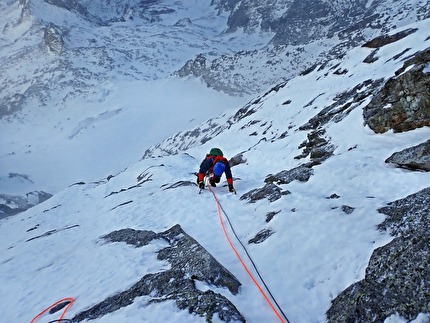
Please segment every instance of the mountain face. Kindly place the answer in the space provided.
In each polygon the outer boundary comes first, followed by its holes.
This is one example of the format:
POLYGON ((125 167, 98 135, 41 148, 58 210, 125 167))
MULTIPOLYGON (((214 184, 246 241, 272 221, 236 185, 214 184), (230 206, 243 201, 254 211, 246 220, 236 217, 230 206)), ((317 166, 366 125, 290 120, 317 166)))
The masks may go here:
POLYGON ((219 90, 231 93, 251 93, 260 92, 267 88, 267 84, 278 84, 301 72, 306 68, 316 64, 325 62, 342 55, 347 50, 383 33, 387 33, 396 28, 406 25, 411 21, 428 19, 430 10, 429 3, 424 1, 397 1, 394 6, 386 1, 344 1, 302 0, 265 1, 245 0, 243 1, 216 1, 217 5, 229 13, 226 32, 233 34, 239 30, 248 33, 262 32, 270 34, 271 39, 267 44, 253 51, 244 51, 214 59, 205 57, 204 53, 191 60, 177 72, 181 76, 192 75, 203 78, 207 84, 219 90), (269 83, 266 78, 260 79, 270 69, 269 83), (254 69, 242 71, 247 65, 252 65, 254 69))
POLYGON ((8 48, 12 51, 2 51, 2 89, 3 97, 0 103, 0 115, 5 116, 21 109, 35 100, 46 105, 51 97, 56 107, 76 96, 86 95, 90 101, 104 100, 110 93, 90 91, 106 81, 113 74, 126 79, 156 79, 174 73, 183 77, 190 75, 201 77, 210 87, 236 95, 263 91, 272 85, 285 81, 312 65, 329 60, 340 55, 346 50, 382 33, 387 33, 395 27, 400 27, 410 22, 428 18, 430 10, 428 3, 423 1, 398 1, 395 6, 383 1, 210 1, 203 1, 194 8, 172 1, 102 1, 21 0, 3 8, 7 22, 3 26, 2 48, 8 48), (33 66, 41 67, 30 72, 14 63, 21 60, 32 62, 33 66), (185 55, 172 51, 170 43, 180 43, 185 55), (18 45, 15 39, 28 46, 13 49, 18 45), (90 66, 80 66, 80 61, 92 62, 90 66), (187 56, 190 60, 184 65, 183 58, 187 56), (167 59, 162 53, 169 53, 167 59), (269 69, 270 77, 265 77, 269 69), (17 84, 12 87, 5 84, 17 84))
POLYGON ((3 25, 2 50, 2 74, 1 79, 3 97, 0 106, 0 116, 7 116, 30 105, 35 101, 41 105, 53 105, 60 108, 78 96, 84 96, 92 102, 106 99, 109 94, 108 81, 113 77, 125 80, 150 80, 165 77, 173 72, 172 67, 180 67, 183 62, 183 57, 194 55, 197 49, 202 50, 209 47, 215 54, 219 52, 215 46, 209 45, 208 37, 212 38, 221 32, 220 22, 224 18, 217 15, 215 8, 209 6, 208 0, 192 8, 173 2, 151 1, 110 1, 104 2, 82 1, 58 1, 28 0, 16 2, 4 8, 5 23, 3 25), (176 51, 171 46, 175 43, 181 43, 181 51, 176 51), (20 61, 27 61, 33 69, 15 63, 20 61), (196 22, 188 26, 184 22, 187 18, 196 22), (105 90, 95 90, 104 86, 105 90))
MULTIPOLYGON (((69 160, 83 148, 95 151, 107 142, 108 158, 125 158, 112 146, 136 150, 142 159, 97 179, 86 177, 49 194, 39 190, 20 196, 1 193, 0 246, 2 319, 8 322, 29 321, 55 300, 71 294, 76 301, 65 317, 73 322, 173 321, 178 322, 266 322, 278 320, 241 266, 222 235, 223 222, 237 239, 233 241, 253 273, 257 272, 282 322, 428 322, 430 310, 429 280, 430 122, 430 35, 429 2, 419 1, 355 1, 197 1, 189 2, 169 1, 102 1, 21 0, 2 2, 1 67, 1 138, 1 161, 18 161, 38 150, 47 155, 46 163, 65 172, 73 165, 49 163, 54 157, 43 140, 60 147, 69 160), (183 77, 197 76, 213 88, 238 95, 248 92, 256 94, 244 104, 154 142, 148 147, 132 146, 140 122, 173 119, 177 124, 184 110, 166 109, 165 96, 182 102, 185 90, 149 93, 142 90, 139 81, 183 77), (217 187, 198 192, 194 175, 206 153, 213 147, 221 147, 231 164, 237 196, 228 192, 223 179, 217 187), (158 105, 132 109, 132 95, 142 100, 147 96, 158 105), (125 82, 120 103, 111 102, 117 83, 125 82), (138 127, 129 127, 129 119, 137 119, 138 127), (138 91, 126 92, 137 81, 138 91)), ((33 185, 31 175, 9 172, 10 179, 33 185)), ((107 161, 99 155, 95 160, 86 160, 82 167, 100 168, 107 161)), ((60 305, 45 313, 47 321, 57 320, 60 305)), ((161 130, 146 123, 142 138, 161 130)))
MULTIPOLYGON (((338 138, 332 137, 334 124, 343 124, 357 109, 362 111, 362 124, 375 133, 385 133, 389 131, 396 133, 407 132, 430 126, 429 37, 425 32, 419 37, 419 29, 410 28, 385 36, 381 36, 364 43, 362 47, 368 49, 367 55, 360 48, 361 61, 348 61, 355 55, 348 53, 346 59, 334 60, 308 70, 299 77, 273 87, 270 91, 252 101, 232 115, 212 119, 196 128, 179 133, 145 152, 143 159, 173 154, 214 141, 223 141, 220 137, 231 137, 231 133, 247 132, 250 139, 240 152, 229 161, 234 165, 253 164, 248 160, 256 160, 251 155, 256 152, 262 155, 262 146, 277 145, 300 132, 306 132, 306 138, 297 148, 303 151, 284 158, 298 160, 297 166, 272 173, 268 172, 260 187, 251 189, 239 198, 244 201, 257 204, 265 200, 273 203, 286 199, 295 192, 288 189, 292 182, 308 183, 318 173, 318 168, 340 155, 338 138), (286 117, 287 111, 298 104, 293 91, 313 90, 313 81, 307 81, 308 77, 317 83, 327 81, 327 86, 321 86, 302 103, 298 113, 311 109, 319 110, 300 125, 294 123, 295 116, 286 117), (405 43, 415 33, 424 43, 422 49, 417 51, 405 43), (379 68, 393 63, 397 65, 390 78, 378 73, 379 68), (318 103, 328 92, 336 94, 324 104, 318 103), (360 73, 357 69, 361 64, 370 73, 360 73), (268 119, 261 116, 268 114, 272 116, 284 115, 268 119), (339 77, 338 81, 328 81, 333 77, 339 77), (339 84, 340 80, 347 83, 343 86, 339 84), (268 106, 272 108, 270 112, 266 110, 268 106), (404 41, 406 46, 400 45, 404 41)), ((428 184, 423 184, 423 189, 389 203, 377 210, 388 217, 377 226, 380 231, 388 231, 395 238, 388 244, 377 248, 372 254, 363 279, 351 285, 333 300, 326 314, 327 322, 386 322, 394 312, 409 321, 415 320, 419 313, 428 313, 429 295, 426 291, 428 284, 428 271, 429 255, 427 226, 429 191, 428 184)), ((428 172, 430 165, 428 133, 420 143, 393 153, 384 162, 410 171, 428 172)), ((274 233, 273 229, 264 228, 249 243, 269 240, 274 233)), ((345 214, 354 214, 356 207, 345 203, 340 207, 345 214)), ((340 135, 354 138, 357 134, 345 129, 340 135)), ((278 213, 270 212, 266 215, 269 222, 278 213)), ((354 144, 346 149, 353 152, 360 145, 354 144)), ((339 194, 331 194, 327 199, 339 199, 339 194)), ((332 176, 325 185, 332 186, 332 176)), ((426 323, 428 316, 421 319, 426 323)))
POLYGON ((240 28, 250 32, 257 30, 275 32, 272 42, 276 45, 304 45, 310 42, 338 36, 341 41, 348 39, 356 43, 362 40, 363 33, 368 33, 372 30, 387 32, 395 27, 399 27, 412 19, 422 20, 429 17, 428 3, 421 1, 397 1, 395 6, 379 0, 371 1, 364 0, 358 1, 351 1, 345 0, 341 1, 309 0, 300 1, 296 0, 268 1, 243 0, 234 2, 230 1, 218 1, 217 5, 229 11, 228 26, 228 31, 235 31, 240 28))

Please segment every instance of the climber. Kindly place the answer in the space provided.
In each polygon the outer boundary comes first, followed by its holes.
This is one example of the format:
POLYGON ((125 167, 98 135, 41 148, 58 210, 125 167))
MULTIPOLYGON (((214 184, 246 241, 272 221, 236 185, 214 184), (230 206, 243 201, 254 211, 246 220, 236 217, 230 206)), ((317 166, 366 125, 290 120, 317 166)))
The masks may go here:
POLYGON ((197 177, 197 182, 200 189, 204 189, 205 185, 204 180, 205 175, 209 175, 209 182, 212 187, 216 187, 216 183, 219 183, 222 175, 225 172, 230 193, 231 192, 235 192, 233 185, 233 180, 230 165, 227 159, 223 156, 223 152, 218 148, 212 148, 200 165, 200 168, 197 177))

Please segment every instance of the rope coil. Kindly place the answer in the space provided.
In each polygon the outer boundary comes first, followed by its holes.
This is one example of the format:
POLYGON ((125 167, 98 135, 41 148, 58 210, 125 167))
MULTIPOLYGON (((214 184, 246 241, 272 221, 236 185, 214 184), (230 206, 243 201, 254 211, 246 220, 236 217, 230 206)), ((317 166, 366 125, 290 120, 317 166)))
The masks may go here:
MULTIPOLYGON (((50 322, 56 322, 60 323, 62 322, 66 322, 64 318, 65 315, 67 311, 72 305, 75 300, 73 297, 67 297, 62 299, 61 299, 56 302, 52 304, 37 315, 32 319, 30 323, 34 323, 35 322, 42 316, 47 312, 54 309, 54 308, 58 306, 58 309, 57 309, 52 312, 50 312, 50 314, 62 309, 64 306, 64 309, 59 319, 57 319, 50 322), (61 303, 66 303, 64 304, 61 303)), ((66 320, 69 321, 71 320, 66 320)))

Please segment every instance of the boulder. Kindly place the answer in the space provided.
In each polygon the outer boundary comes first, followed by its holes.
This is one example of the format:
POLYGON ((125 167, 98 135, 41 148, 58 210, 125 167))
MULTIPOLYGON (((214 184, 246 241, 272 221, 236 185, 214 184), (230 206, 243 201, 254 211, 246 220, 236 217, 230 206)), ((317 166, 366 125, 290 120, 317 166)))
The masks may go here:
POLYGON ((286 184, 290 183, 295 180, 302 182, 307 182, 314 172, 313 169, 304 165, 302 165, 291 169, 282 171, 274 175, 268 175, 265 180, 266 183, 275 183, 279 185, 282 184, 286 184))
POLYGON ((392 163, 397 165, 400 167, 409 169, 413 170, 430 171, 430 139, 425 142, 420 144, 403 150, 395 153, 385 160, 386 163, 392 163))
POLYGON ((388 80, 378 93, 374 96, 370 102, 363 110, 363 116, 366 124, 376 133, 383 133, 389 130, 396 132, 400 132, 412 130, 425 126, 430 126, 430 48, 417 54, 411 59, 405 62, 404 66, 395 74, 399 75, 388 80))
POLYGON ((331 143, 330 139, 325 135, 326 131, 323 127, 307 134, 307 140, 301 144, 298 148, 303 148, 302 154, 301 154, 293 158, 297 159, 301 159, 310 156, 310 163, 306 166, 300 166, 303 167, 307 167, 307 168, 320 164, 325 160, 332 156, 336 147, 331 143))
POLYGON ((240 200, 249 200, 249 203, 255 203, 255 202, 266 198, 271 202, 273 202, 279 199, 284 195, 290 194, 290 192, 288 191, 284 191, 279 187, 276 185, 272 183, 267 183, 264 187, 251 190, 240 197, 240 200))

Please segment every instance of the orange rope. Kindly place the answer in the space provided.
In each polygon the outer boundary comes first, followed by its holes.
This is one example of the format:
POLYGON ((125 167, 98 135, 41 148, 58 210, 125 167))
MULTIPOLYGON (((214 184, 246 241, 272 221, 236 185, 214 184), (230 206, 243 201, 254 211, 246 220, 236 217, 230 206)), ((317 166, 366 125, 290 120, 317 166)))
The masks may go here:
POLYGON ((59 323, 63 319, 67 311, 72 305, 74 301, 74 298, 72 297, 66 297, 54 303, 45 309, 32 319, 30 323, 34 323, 37 320, 48 311, 52 308, 56 306, 61 303, 68 301, 69 302, 65 307, 58 321, 59 323))
POLYGON ((221 208, 220 203, 215 193, 211 188, 212 187, 208 186, 210 191, 213 195, 217 205, 217 209, 219 217, 220 222, 224 233, 230 246, 236 255, 238 259, 251 279, 257 287, 260 292, 268 304, 280 321, 284 323, 284 319, 282 317, 278 312, 258 282, 251 273, 234 246, 226 230, 222 217, 221 208))

